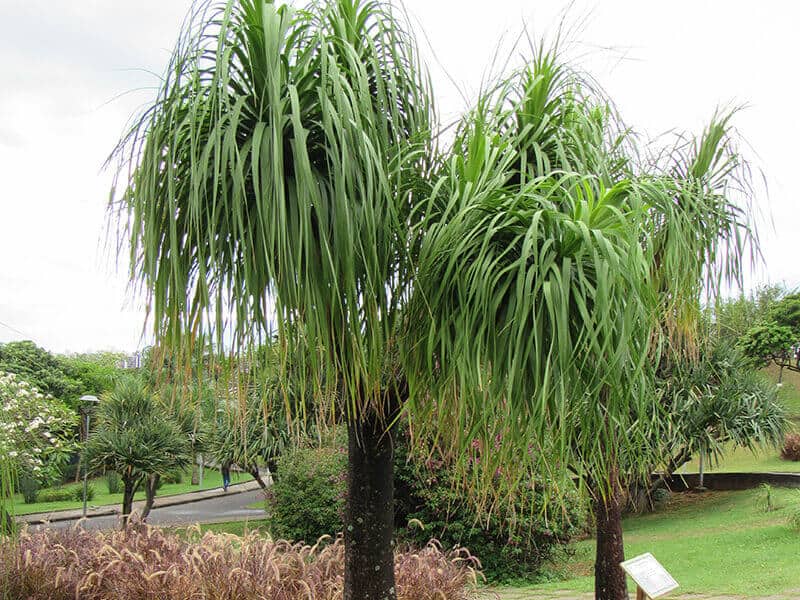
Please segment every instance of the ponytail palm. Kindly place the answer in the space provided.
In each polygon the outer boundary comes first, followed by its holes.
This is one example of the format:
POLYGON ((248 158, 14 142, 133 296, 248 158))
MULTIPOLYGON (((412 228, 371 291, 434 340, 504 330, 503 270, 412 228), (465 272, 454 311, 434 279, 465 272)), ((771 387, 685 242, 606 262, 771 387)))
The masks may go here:
POLYGON ((618 446, 629 442, 636 432, 627 430, 633 402, 646 402, 648 323, 653 298, 648 285, 648 264, 639 240, 646 213, 628 179, 612 179, 625 162, 617 152, 625 137, 617 130, 609 104, 557 61, 555 53, 547 52, 482 97, 461 126, 431 208, 418 263, 417 294, 410 319, 417 331, 410 337, 425 340, 412 349, 410 373, 428 373, 420 387, 439 388, 441 401, 414 405, 413 414, 434 412, 420 423, 448 424, 454 450, 477 438, 483 447, 498 446, 481 462, 482 490, 506 491, 489 485, 499 469, 512 476, 505 481, 513 488, 523 472, 514 473, 515 466, 530 468, 530 461, 519 461, 519 448, 530 448, 536 471, 552 470, 554 464, 572 464, 583 477, 589 464, 594 480, 604 481, 618 446), (505 444, 492 443, 500 435, 505 444))
POLYGON ((417 285, 411 319, 418 342, 408 353, 415 386, 436 391, 436 402, 413 404, 413 415, 425 414, 420 423, 434 423, 436 440, 453 454, 472 442, 478 450, 463 457, 462 466, 478 489, 497 495, 518 493, 520 481, 532 474, 558 480, 559 469, 568 466, 589 489, 597 521, 596 598, 615 600, 627 598, 625 577, 618 565, 622 559, 621 498, 624 479, 641 477, 658 450, 653 443, 654 419, 665 419, 656 404, 655 379, 658 366, 675 354, 691 354, 702 291, 717 292, 724 281, 737 281, 750 233, 747 215, 731 198, 732 187, 747 191, 746 174, 733 147, 725 118, 715 120, 701 138, 679 147, 643 170, 627 157, 632 141, 619 126, 612 107, 577 75, 560 66, 554 53, 546 52, 482 97, 462 124, 427 212, 426 232, 420 248, 417 285))
POLYGON ((183 333, 214 329, 219 344, 243 348, 269 328, 274 309, 287 356, 297 347, 321 350, 307 353, 320 371, 335 373, 351 432, 350 511, 347 530, 346 598, 395 598, 391 546, 391 470, 388 487, 368 480, 391 463, 391 442, 381 435, 398 402, 391 358, 410 275, 407 228, 411 203, 430 152, 431 105, 426 76, 420 67, 413 41, 389 3, 356 0, 314 1, 301 10, 260 0, 197 3, 185 26, 155 103, 137 121, 118 149, 123 177, 122 216, 130 242, 132 275, 150 295, 150 311, 158 333, 168 341, 181 340, 183 333), (381 514, 352 514, 374 509, 381 514))

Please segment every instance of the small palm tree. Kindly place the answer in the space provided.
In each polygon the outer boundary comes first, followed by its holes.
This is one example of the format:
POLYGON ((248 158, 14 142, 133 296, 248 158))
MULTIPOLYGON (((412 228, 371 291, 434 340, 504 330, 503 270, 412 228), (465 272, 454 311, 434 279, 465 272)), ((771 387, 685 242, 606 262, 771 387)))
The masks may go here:
POLYGON ((186 468, 191 462, 191 446, 177 423, 165 413, 164 409, 148 391, 143 382, 139 378, 128 377, 118 379, 113 390, 103 396, 97 412, 98 423, 87 443, 84 458, 93 470, 112 470, 118 473, 123 482, 122 527, 126 526, 131 513, 134 496, 141 485, 145 486, 147 506, 142 516, 146 517, 152 505, 160 477, 176 470, 186 468))

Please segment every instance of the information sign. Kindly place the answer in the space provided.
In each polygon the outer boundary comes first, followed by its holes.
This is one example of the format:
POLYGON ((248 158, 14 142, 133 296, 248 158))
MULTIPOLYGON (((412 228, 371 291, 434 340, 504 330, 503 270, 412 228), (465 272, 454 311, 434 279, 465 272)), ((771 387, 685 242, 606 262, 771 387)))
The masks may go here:
POLYGON ((621 563, 621 567, 631 577, 646 596, 654 600, 665 595, 679 587, 678 583, 649 552, 621 563))

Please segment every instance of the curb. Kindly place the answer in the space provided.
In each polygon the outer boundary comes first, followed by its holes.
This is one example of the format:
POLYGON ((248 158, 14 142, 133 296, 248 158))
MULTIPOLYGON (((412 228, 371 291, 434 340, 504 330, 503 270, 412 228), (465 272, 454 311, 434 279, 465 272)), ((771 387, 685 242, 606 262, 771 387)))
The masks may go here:
MULTIPOLYGON (((229 487, 227 492, 223 492, 218 488, 162 497, 161 499, 156 498, 153 509, 197 502, 224 496, 234 495, 261 489, 256 481, 248 481, 233 484, 229 487)), ((80 509, 69 509, 48 513, 33 513, 14 517, 18 523, 25 523, 31 525, 69 521, 78 521, 84 518, 80 509)), ((106 507, 102 507, 87 513, 86 519, 97 517, 118 515, 120 511, 116 504, 106 507)), ((134 503, 134 510, 141 507, 144 501, 140 500, 134 503)))

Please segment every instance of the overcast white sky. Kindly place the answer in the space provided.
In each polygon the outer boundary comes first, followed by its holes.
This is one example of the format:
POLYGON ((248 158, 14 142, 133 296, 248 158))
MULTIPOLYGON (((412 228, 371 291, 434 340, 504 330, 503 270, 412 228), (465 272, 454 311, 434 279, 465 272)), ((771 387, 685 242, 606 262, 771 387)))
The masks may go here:
MULTIPOLYGON (((105 208, 112 176, 101 168, 131 114, 152 97, 190 0, 0 0, 0 21, 5 25, 0 41, 0 323, 0 342, 26 338, 56 352, 108 349, 133 350, 141 346, 143 311, 126 291, 126 274, 114 272, 113 253, 105 248, 105 208)), ((800 215, 796 209, 792 177, 797 173, 800 126, 797 109, 800 3, 785 1, 680 0, 656 3, 637 0, 551 1, 510 0, 407 0, 406 5, 428 46, 427 53, 442 114, 456 116, 478 88, 502 37, 513 39, 525 23, 537 34, 554 33, 565 9, 569 24, 582 23, 570 39, 578 65, 592 72, 615 101, 627 123, 650 136, 673 129, 698 131, 719 105, 748 104, 736 118, 736 126, 752 147, 751 160, 764 171, 770 194, 759 199, 760 209, 771 214, 775 225, 760 229, 766 267, 748 277, 750 286, 769 281, 800 285, 800 215)))

